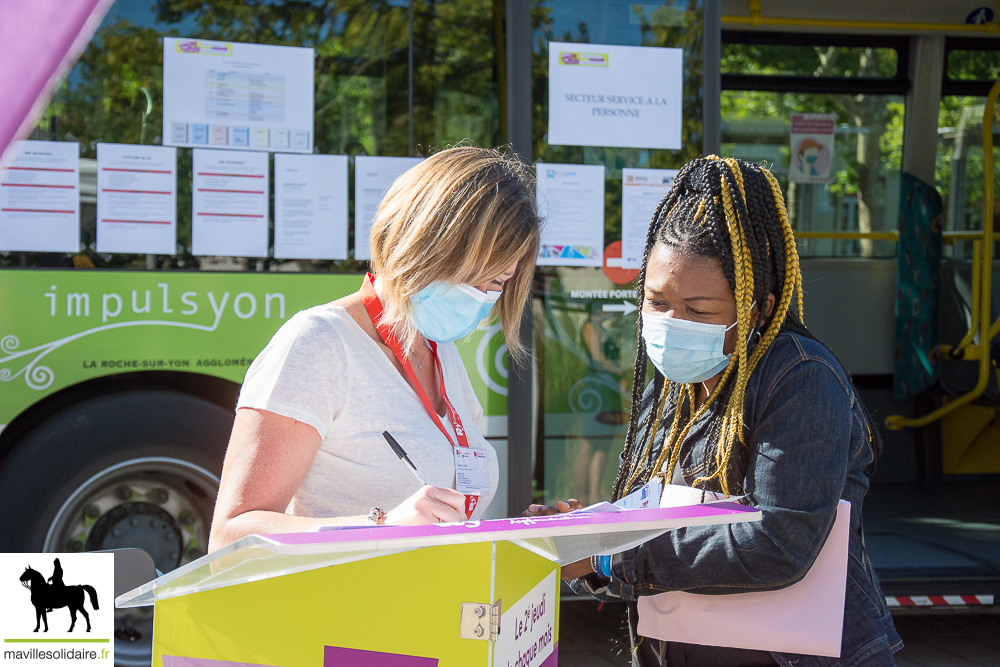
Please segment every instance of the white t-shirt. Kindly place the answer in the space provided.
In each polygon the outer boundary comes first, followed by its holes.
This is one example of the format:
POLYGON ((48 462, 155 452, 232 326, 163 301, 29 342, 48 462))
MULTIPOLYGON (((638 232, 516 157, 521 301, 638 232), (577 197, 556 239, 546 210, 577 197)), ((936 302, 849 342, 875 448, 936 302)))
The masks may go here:
MULTIPOLYGON (((317 430, 323 441, 302 483, 285 512, 297 516, 324 517, 366 514, 376 505, 388 511, 420 489, 420 482, 390 448, 381 433, 388 430, 432 486, 455 488, 455 471, 452 447, 426 411, 420 399, 379 346, 342 307, 326 304, 299 312, 286 322, 249 367, 236 408, 262 409, 309 424, 317 430)), ((480 518, 496 493, 500 478, 496 452, 478 431, 483 413, 455 344, 437 345, 447 394, 462 420, 470 446, 487 451, 491 494, 481 496, 472 518, 480 518)), ((454 441, 454 432, 447 416, 440 418, 454 441)))

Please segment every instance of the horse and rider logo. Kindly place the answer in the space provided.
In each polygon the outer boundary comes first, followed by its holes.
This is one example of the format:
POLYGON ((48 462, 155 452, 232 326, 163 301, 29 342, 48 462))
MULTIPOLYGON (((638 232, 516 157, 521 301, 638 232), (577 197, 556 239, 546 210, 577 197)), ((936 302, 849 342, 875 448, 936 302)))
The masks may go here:
POLYGON ((91 632, 90 616, 84 608, 85 594, 89 595, 90 603, 94 610, 99 609, 96 591, 91 585, 65 585, 63 581, 63 571, 59 558, 55 558, 53 573, 46 581, 44 575, 28 566, 20 577, 20 584, 31 591, 30 600, 35 609, 36 625, 34 632, 38 632, 41 625, 44 624, 44 632, 49 632, 47 614, 58 608, 68 607, 72 621, 68 631, 72 632, 76 624, 77 612, 81 613, 87 624, 86 632, 91 632))

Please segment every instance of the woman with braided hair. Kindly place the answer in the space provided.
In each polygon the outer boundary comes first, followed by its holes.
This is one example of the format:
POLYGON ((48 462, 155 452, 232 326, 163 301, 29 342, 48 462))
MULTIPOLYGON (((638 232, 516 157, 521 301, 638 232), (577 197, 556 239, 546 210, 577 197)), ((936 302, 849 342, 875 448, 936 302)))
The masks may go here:
MULTIPOLYGON (((778 182, 766 169, 741 161, 710 156, 685 165, 653 216, 637 287, 642 299, 631 418, 613 496, 618 500, 654 478, 729 495, 743 495, 763 513, 761 522, 676 529, 626 552, 573 563, 562 570, 575 588, 603 599, 628 601, 634 665, 894 665, 892 654, 902 646, 863 547, 861 509, 881 440, 850 379, 837 358, 802 325, 802 294, 797 252, 778 182), (841 499, 851 502, 851 526, 841 659, 691 645, 653 640, 637 636, 637 597, 669 591, 722 594, 782 589, 804 578, 829 534, 841 499), (655 369, 651 383, 644 384, 648 360, 655 369)), ((532 506, 531 513, 545 514, 579 507, 572 501, 553 507, 532 506)))

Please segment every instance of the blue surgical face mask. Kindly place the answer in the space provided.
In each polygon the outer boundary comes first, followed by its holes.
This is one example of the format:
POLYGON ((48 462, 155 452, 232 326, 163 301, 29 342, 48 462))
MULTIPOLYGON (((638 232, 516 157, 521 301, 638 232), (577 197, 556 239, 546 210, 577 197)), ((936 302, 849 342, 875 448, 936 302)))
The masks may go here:
POLYGON ((440 343, 451 342, 465 337, 477 328, 482 320, 487 317, 502 293, 498 291, 484 292, 470 285, 453 285, 440 281, 436 281, 421 290, 409 300, 412 310, 412 321, 417 330, 427 339, 440 343))
POLYGON ((736 323, 729 326, 703 323, 673 318, 661 314, 642 312, 642 333, 648 357, 660 373, 675 383, 698 383, 710 378, 722 371, 728 364, 731 356, 724 353, 725 335, 736 323))

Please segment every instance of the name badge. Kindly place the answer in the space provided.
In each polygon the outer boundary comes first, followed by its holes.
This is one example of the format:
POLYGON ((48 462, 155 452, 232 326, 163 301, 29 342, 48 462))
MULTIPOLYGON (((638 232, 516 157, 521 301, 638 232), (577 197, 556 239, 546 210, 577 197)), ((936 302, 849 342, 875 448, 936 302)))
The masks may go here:
POLYGON ((454 447, 456 490, 467 495, 490 495, 490 489, 488 457, 486 450, 470 447, 454 447))

